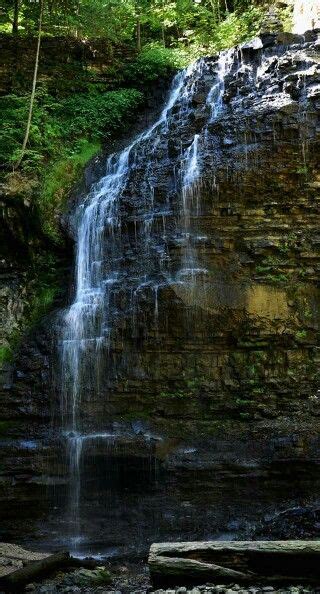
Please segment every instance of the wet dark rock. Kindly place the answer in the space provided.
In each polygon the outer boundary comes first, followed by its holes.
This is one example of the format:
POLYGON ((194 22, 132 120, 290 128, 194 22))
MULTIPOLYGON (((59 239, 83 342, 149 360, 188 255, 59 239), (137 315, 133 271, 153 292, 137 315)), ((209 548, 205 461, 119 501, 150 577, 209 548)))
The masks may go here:
POLYGON ((277 37, 277 34, 275 33, 265 32, 260 35, 260 38, 262 42, 263 46, 263 48, 268 48, 273 46, 276 41, 277 37))
POLYGON ((280 45, 289 46, 295 44, 299 45, 304 43, 305 39, 306 41, 305 35, 300 35, 288 32, 282 32, 278 34, 276 39, 276 43, 280 45))
POLYGON ((257 37, 252 40, 241 45, 241 51, 245 56, 246 54, 251 55, 255 52, 262 49, 265 46, 262 39, 259 37, 257 37))
POLYGON ((273 534, 273 538, 278 539, 287 538, 285 539, 296 538, 301 539, 316 538, 320 527, 320 508, 313 506, 297 506, 285 510, 267 518, 266 517, 259 530, 257 528, 256 536, 263 532, 266 533, 273 534))

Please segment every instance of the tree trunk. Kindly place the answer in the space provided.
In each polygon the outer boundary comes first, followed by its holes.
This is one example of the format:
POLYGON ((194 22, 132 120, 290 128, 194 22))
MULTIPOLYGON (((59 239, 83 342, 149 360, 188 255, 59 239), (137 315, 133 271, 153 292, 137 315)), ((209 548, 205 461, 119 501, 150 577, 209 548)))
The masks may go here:
POLYGON ((37 47, 36 51, 34 71, 32 87, 28 117, 25 135, 22 146, 20 157, 15 165, 15 169, 19 168, 24 156, 29 137, 32 119, 33 109, 35 97, 36 88, 38 71, 40 50, 41 41, 42 23, 44 7, 44 0, 40 0, 40 8, 39 21, 38 32, 37 47))
POLYGON ((214 541, 212 542, 166 543, 156 543, 151 546, 148 560, 151 576, 154 586, 161 586, 199 584, 218 579, 227 582, 248 582, 253 583, 258 581, 280 583, 320 582, 320 542, 314 541, 257 541, 253 542, 229 541, 214 541))
POLYGON ((140 51, 141 51, 141 26, 140 17, 138 17, 137 20, 136 31, 137 29, 137 50, 140 51))
POLYGON ((212 9, 212 11, 217 23, 220 23, 221 18, 220 17, 220 0, 210 0, 210 4, 212 9))
MULTIPOLYGON (((75 13, 76 11, 76 17, 78 21, 80 9, 80 0, 78 0, 76 9, 75 13)), ((75 29, 75 36, 77 40, 78 38, 78 22, 75 29)))
MULTIPOLYGON (((163 47, 165 47, 165 26, 163 20, 161 23, 161 34, 163 47)), ((162 0, 162 10, 164 10, 164 1, 162 0)))
POLYGON ((165 29, 164 25, 162 25, 161 30, 162 44, 164 48, 166 44, 165 43, 165 29))
POLYGON ((43 576, 50 574, 53 570, 65 567, 70 563, 70 557, 68 552, 62 552, 47 556, 41 560, 31 562, 26 564, 26 566, 1 577, 0 578, 0 590, 7 592, 18 592, 27 584, 37 578, 43 576))
POLYGON ((20 0, 14 0, 14 12, 12 26, 12 33, 13 35, 17 35, 18 33, 18 28, 19 14, 20 4, 20 0))

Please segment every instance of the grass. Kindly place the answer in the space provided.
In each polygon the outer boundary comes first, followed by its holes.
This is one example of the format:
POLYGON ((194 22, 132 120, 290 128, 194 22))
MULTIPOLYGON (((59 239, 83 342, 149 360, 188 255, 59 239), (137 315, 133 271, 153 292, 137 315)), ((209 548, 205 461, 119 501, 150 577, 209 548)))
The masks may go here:
POLYGON ((65 189, 71 186, 74 181, 74 177, 79 174, 79 169, 82 169, 93 156, 98 153, 101 147, 101 142, 92 142, 87 140, 83 140, 78 151, 73 154, 54 162, 48 169, 44 177, 41 198, 45 205, 54 200, 56 195, 60 193, 62 189, 65 189))
POLYGON ((55 221, 55 216, 64 210, 68 193, 79 178, 84 168, 90 159, 100 151, 102 144, 98 141, 92 141, 84 139, 79 143, 76 151, 72 154, 66 156, 54 162, 48 166, 44 176, 38 203, 39 205, 40 217, 42 221, 43 230, 53 241, 58 242, 60 237, 55 221))

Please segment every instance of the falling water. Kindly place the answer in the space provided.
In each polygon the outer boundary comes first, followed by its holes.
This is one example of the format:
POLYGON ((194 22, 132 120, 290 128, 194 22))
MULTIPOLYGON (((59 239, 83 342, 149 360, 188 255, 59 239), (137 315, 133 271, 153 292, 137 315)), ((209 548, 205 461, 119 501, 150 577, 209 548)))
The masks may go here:
POLYGON ((227 76, 232 68, 234 64, 235 54, 235 50, 233 47, 232 49, 221 52, 219 56, 218 62, 218 66, 217 81, 215 81, 210 90, 207 97, 207 103, 210 107, 211 111, 211 115, 210 119, 211 123, 216 118, 217 118, 222 109, 223 103, 223 98, 225 90, 225 81, 227 76))
MULTIPOLYGON (((177 74, 174 80, 168 100, 157 122, 136 138, 132 144, 120 153, 111 155, 108 159, 104 176, 79 207, 76 215, 77 227, 76 289, 74 301, 66 313, 64 321, 64 334, 62 342, 62 416, 67 442, 70 478, 70 497, 69 514, 71 526, 71 541, 76 547, 81 538, 79 513, 81 488, 81 456, 85 445, 88 441, 82 416, 81 405, 83 398, 100 389, 100 381, 111 344, 112 319, 110 301, 114 292, 126 273, 117 265, 121 249, 122 218, 121 211, 121 197, 127 185, 131 170, 136 166, 138 149, 142 147, 147 170, 161 133, 168 132, 168 114, 179 98, 179 118, 188 114, 188 83, 193 72, 199 69, 199 63, 177 74)), ((141 221, 135 221, 141 228, 139 242, 143 241, 147 254, 150 248, 150 236, 154 218, 158 213, 148 210, 141 221)), ((136 298, 143 286, 147 286, 150 282, 145 273, 143 283, 138 278, 138 284, 132 293, 136 298)), ((103 439, 105 434, 97 433, 98 439, 103 439)), ((142 185, 148 184, 147 174, 142 185)), ((156 288, 156 316, 158 306, 156 288)), ((144 273, 149 269, 147 263, 144 273)))
POLYGON ((294 9, 293 14, 293 32, 295 33, 302 34, 309 30, 316 29, 320 27, 320 7, 319 0, 294 0, 293 5, 294 9))

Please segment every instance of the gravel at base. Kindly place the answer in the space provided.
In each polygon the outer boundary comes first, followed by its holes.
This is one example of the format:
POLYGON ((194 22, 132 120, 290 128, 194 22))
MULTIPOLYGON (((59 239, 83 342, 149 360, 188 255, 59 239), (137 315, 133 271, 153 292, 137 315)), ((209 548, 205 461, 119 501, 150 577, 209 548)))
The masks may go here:
MULTIPOLYGON (((152 590, 149 594, 230 594, 315 594, 320 593, 320 583, 319 587, 297 586, 290 586, 282 588, 275 588, 271 586, 267 586, 263 587, 259 586, 242 587, 237 584, 232 585, 212 585, 200 586, 189 589, 185 587, 181 587, 174 589, 162 589, 152 590)), ((136 591, 131 594, 141 594, 136 591)))
POLYGON ((181 587, 155 590, 149 587, 145 588, 122 589, 111 589, 110 587, 102 586, 94 588, 80 587, 76 586, 62 587, 47 583, 42 585, 31 584, 25 588, 25 592, 31 594, 101 594, 193 594, 320 594, 320 586, 289 586, 281 588, 269 586, 251 586, 244 588, 237 584, 229 585, 205 585, 191 588, 181 587))

